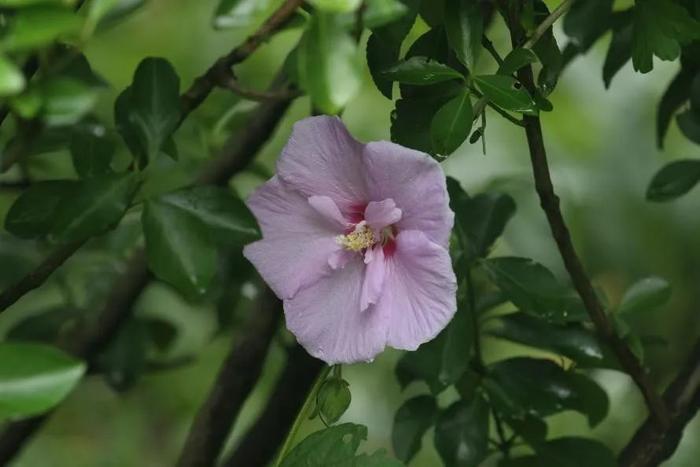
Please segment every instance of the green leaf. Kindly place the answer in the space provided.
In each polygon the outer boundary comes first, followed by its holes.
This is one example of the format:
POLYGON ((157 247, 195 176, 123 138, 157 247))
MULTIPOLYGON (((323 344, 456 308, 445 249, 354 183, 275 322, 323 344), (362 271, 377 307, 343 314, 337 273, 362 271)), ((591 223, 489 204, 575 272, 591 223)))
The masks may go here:
POLYGON ((214 15, 213 22, 214 29, 224 29, 238 27, 246 27, 252 24, 252 23, 260 13, 266 11, 271 3, 271 0, 220 0, 214 15))
POLYGON ((570 358, 580 366, 587 367, 615 367, 615 361, 607 349, 602 347, 593 333, 578 325, 556 326, 528 314, 520 312, 498 317, 488 329, 489 334, 533 347, 546 349, 570 358))
POLYGON ((56 210, 64 198, 71 194, 76 182, 66 180, 36 182, 20 195, 10 208, 5 220, 5 229, 12 234, 21 238, 36 238, 47 234, 51 228, 56 217, 56 210))
POLYGON ((206 226, 217 241, 231 245, 241 246, 259 239, 260 235, 256 220, 243 201, 228 189, 214 186, 203 186, 179 190, 160 197, 159 202, 188 214, 195 218, 206 226))
POLYGON ((362 56, 353 38, 342 27, 340 16, 332 14, 317 12, 312 18, 300 42, 297 59, 301 87, 306 90, 315 106, 321 111, 328 114, 334 114, 341 110, 355 95, 362 83, 362 56))
POLYGON ((582 374, 571 371, 567 372, 551 361, 524 357, 516 357, 494 363, 488 367, 489 375, 485 386, 491 395, 491 400, 499 409, 510 417, 518 418, 528 413, 542 418, 566 410, 574 410, 586 415, 590 426, 596 426, 607 414, 609 405, 607 394, 597 383, 582 374))
POLYGON ((22 51, 40 47, 48 44, 57 39, 76 34, 80 31, 83 21, 70 8, 54 5, 37 5, 20 9, 14 16, 7 32, 0 42, 3 49, 7 51, 22 51))
POLYGON ((345 413, 351 402, 351 394, 348 382, 340 378, 334 377, 326 380, 319 390, 317 397, 317 405, 319 413, 327 424, 333 424, 345 413))
POLYGON ((464 306, 460 304, 459 308, 451 322, 436 338, 423 344, 415 351, 405 353, 398 362, 396 368, 396 375, 400 385, 404 388, 413 381, 422 380, 426 382, 433 394, 438 394, 448 386, 457 382, 468 368, 469 364, 469 356, 472 350, 473 340, 472 342, 471 322, 464 306))
POLYGON ((497 75, 479 75, 473 77, 474 82, 487 99, 496 105, 506 110, 520 112, 529 115, 537 115, 537 107, 534 100, 518 81, 509 76, 497 75))
POLYGON ((417 454, 421 447, 422 443, 422 438, 427 430, 434 424, 438 409, 435 398, 427 395, 420 395, 406 401, 399 408, 395 414, 392 435, 392 445, 395 453, 400 460, 407 463, 417 454))
POLYGON ((700 144, 700 113, 697 113, 691 109, 689 109, 677 116, 677 122, 681 131, 688 139, 697 144, 700 144))
POLYGON ((660 101, 657 112, 657 147, 662 148, 665 135, 672 120, 673 115, 688 99, 690 94, 691 84, 693 81, 693 73, 686 68, 682 68, 673 79, 664 93, 660 101))
POLYGON ((551 322, 561 322, 586 320, 587 316, 578 298, 572 294, 570 290, 562 285, 546 267, 529 259, 513 257, 502 257, 487 260, 483 262, 484 267, 496 284, 512 303, 517 306, 520 310, 545 319, 551 322))
POLYGON ((460 61, 468 70, 473 71, 482 47, 481 43, 484 27, 481 9, 479 3, 471 0, 450 0, 445 3, 445 14, 444 19, 446 32, 450 46, 460 61))
POLYGON ((50 409, 62 401, 76 385, 85 372, 87 366, 52 347, 38 344, 4 342, 0 344, 0 419, 4 420, 37 415, 50 409))
POLYGON ((115 103, 115 122, 118 130, 134 155, 144 166, 148 160, 152 160, 166 147, 178 125, 181 117, 178 76, 170 63, 161 58, 145 58, 138 66, 134 74, 132 84, 122 92, 115 103))
POLYGON ((700 23, 691 16, 683 6, 675 2, 666 0, 636 0, 635 5, 632 38, 632 57, 634 69, 643 73, 651 71, 653 67, 652 57, 656 56, 662 60, 674 60, 679 57, 682 45, 700 37, 700 23))
POLYGON ((508 194, 492 193, 483 193, 471 198, 466 194, 455 179, 448 177, 448 190, 450 197, 450 207, 455 213, 456 232, 461 245, 467 256, 467 261, 471 262, 478 258, 486 256, 494 242, 503 232, 507 223, 514 214, 516 209, 515 201, 508 194))
POLYGON ((146 352, 147 332, 144 321, 136 319, 131 319, 121 328, 116 338, 112 340, 106 350, 99 356, 98 364, 107 384, 116 391, 123 392, 134 386, 146 369, 146 352))
POLYGON ((68 308, 64 306, 57 306, 29 316, 15 323, 9 331, 6 336, 8 340, 17 341, 32 341, 46 343, 56 343, 62 337, 64 337, 64 333, 80 325, 80 321, 83 316, 74 309, 68 308))
POLYGON ((0 97, 4 97, 16 94, 22 91, 25 86, 25 77, 19 68, 8 58, 0 54, 0 97))
POLYGON ((371 455, 355 455, 361 442, 367 438, 367 430, 366 426, 349 423, 345 423, 312 433, 292 449, 282 461, 279 467, 324 467, 335 466, 362 467, 394 467, 402 465, 385 457, 382 451, 378 451, 371 455))
POLYGON ((622 315, 634 314, 642 312, 652 311, 667 303, 671 296, 671 285, 663 278, 653 276, 639 280, 627 289, 622 299, 617 312, 622 315))
POLYGON ((42 98, 42 116, 48 125, 62 126, 76 123, 92 110, 99 96, 99 90, 94 86, 73 78, 61 76, 51 79, 40 84, 40 91, 42 98))
POLYGON ((616 467, 618 464, 612 451, 606 446, 599 441, 585 438, 569 437, 563 437, 546 441, 548 442, 539 445, 535 445, 534 448, 539 458, 538 465, 542 465, 562 467, 616 467))
POLYGON ((610 86, 612 79, 619 70, 630 60, 632 53, 633 27, 633 13, 632 8, 628 10, 614 13, 611 20, 613 32, 612 37, 605 59, 603 67, 603 78, 606 89, 610 86))
POLYGON ((576 0, 564 18, 563 27, 565 33, 571 38, 573 43, 583 52, 587 51, 610 27, 610 18, 612 14, 613 0, 576 0))
POLYGON ((431 135, 435 152, 444 155, 448 155, 455 151, 468 137, 472 127, 473 117, 473 111, 471 102, 469 92, 465 91, 442 106, 434 116, 431 123, 431 135))
POLYGON ((388 26, 392 27, 392 23, 406 23, 410 20, 411 26, 415 18, 417 2, 414 0, 368 0, 363 15, 363 21, 364 27, 374 30, 375 29, 388 26), (410 17, 413 11, 413 18, 410 17))
POLYGON ((320 10, 330 13, 347 13, 355 11, 361 4, 363 0, 308 0, 312 5, 320 10))
MULTIPOLYGON (((393 82, 383 76, 382 71, 399 60, 402 43, 413 25, 417 15, 417 0, 404 0, 400 2, 389 0, 389 4, 398 3, 406 10, 398 19, 380 27, 375 28, 368 24, 373 31, 368 40, 366 52, 368 66, 372 77, 379 91, 386 97, 392 99, 393 82)), ((375 0, 369 4, 368 9, 365 13, 365 21, 367 21, 367 16, 373 5, 386 3, 382 0, 375 0)))
POLYGON ((479 396, 468 402, 462 400, 455 402, 438 415, 435 428, 435 446, 445 465, 450 466, 478 466, 487 455, 489 428, 489 406, 483 396, 479 396))
MULTIPOLYGON (((552 92, 556 85, 564 64, 564 60, 551 27, 539 38, 532 48, 537 55, 542 64, 542 68, 537 78, 537 82, 540 92, 545 96, 552 92)), ((538 24, 545 20, 550 14, 546 4, 541 0, 534 0, 534 21, 538 24)))
POLYGON ((187 296, 197 296, 205 293, 216 271, 216 249, 211 238, 210 232, 206 225, 190 213, 173 205, 157 199, 146 201, 142 219, 149 266, 156 276, 172 285, 187 296))
POLYGON ((97 124, 91 124, 75 130, 73 134, 70 145, 70 150, 74 167, 76 171, 81 178, 86 178, 97 177, 110 174, 112 171, 110 165, 116 148, 114 142, 103 125, 97 124))
POLYGON ((136 174, 127 173, 125 174, 114 174, 83 180, 74 185, 74 189, 62 199, 56 210, 55 218, 49 236, 50 240, 62 242, 76 241, 100 234, 116 226, 127 210, 138 186, 136 174))
POLYGON ((700 180, 700 160, 680 160, 671 162, 658 171, 653 178, 647 190, 646 198, 651 201, 661 202, 672 200, 690 191, 700 180))
POLYGON ((413 85, 428 85, 456 79, 463 80, 464 78, 459 72, 448 66, 427 57, 419 56, 415 56, 397 63, 383 71, 383 76, 390 80, 413 85))
POLYGON ((450 96, 436 96, 438 97, 414 98, 400 99, 396 101, 394 111, 391 115, 391 140, 401 145, 427 153, 432 153, 433 149, 431 132, 430 130, 433 117, 442 106, 449 100, 450 96))
POLYGON ((498 74, 507 75, 511 75, 521 68, 530 64, 538 62, 538 56, 530 49, 518 48, 513 50, 504 58, 502 63, 499 67, 498 74))

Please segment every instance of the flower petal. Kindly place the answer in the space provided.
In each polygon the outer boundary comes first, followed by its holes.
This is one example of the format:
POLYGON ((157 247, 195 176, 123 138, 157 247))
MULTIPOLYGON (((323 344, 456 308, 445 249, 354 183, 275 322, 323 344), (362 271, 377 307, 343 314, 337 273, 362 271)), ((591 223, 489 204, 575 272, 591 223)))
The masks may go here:
POLYGON ((254 193, 248 200, 248 205, 261 226, 264 238, 245 247, 244 255, 256 268, 260 274, 280 298, 291 298, 298 290, 314 282, 331 271, 328 260, 340 247, 334 237, 343 232, 337 225, 320 214, 311 206, 305 197, 284 185, 277 177, 273 177, 254 193))
POLYGON ((388 345, 397 349, 414 350, 420 345, 432 339, 449 323, 456 310, 456 280, 447 250, 429 240, 426 235, 418 231, 401 231, 396 238, 396 248, 393 254, 386 259, 386 275, 382 295, 375 308, 382 316, 388 316, 388 345))
POLYGON ((454 218, 454 215, 450 209, 444 174, 438 163, 426 154, 385 141, 367 143, 363 156, 367 171, 369 195, 374 200, 393 199, 402 211, 401 220, 396 224, 399 230, 418 230, 424 232, 430 240, 447 249, 454 218))
POLYGON ((282 179, 307 196, 320 195, 330 196, 342 211, 346 212, 368 200, 362 158, 363 145, 351 136, 339 118, 326 116, 317 116, 304 119, 295 124, 288 142, 281 154, 277 164, 277 172, 282 179))
POLYGON ((378 202, 373 201, 368 204, 365 210, 365 220, 369 226, 377 231, 381 231, 384 228, 397 222, 401 219, 402 215, 401 209, 397 208, 393 199, 387 199, 378 202))
POLYGON ((382 245, 377 245, 367 252, 365 259, 365 263, 367 264, 364 278, 362 286, 360 306, 361 311, 365 311, 371 304, 376 304, 381 294, 384 282, 385 274, 385 260, 382 245))
POLYGON ((344 218, 337 206, 331 198, 327 196, 315 196, 308 197, 309 204, 320 214, 332 223, 336 224, 338 228, 342 230, 348 227, 349 223, 344 218))
POLYGON ((386 317, 379 316, 374 306, 363 312, 360 311, 360 298, 365 266, 358 255, 343 268, 337 270, 307 288, 301 290, 291 299, 285 300, 284 305, 287 327, 310 354, 330 364, 369 361, 382 351, 385 345, 387 329, 386 317))

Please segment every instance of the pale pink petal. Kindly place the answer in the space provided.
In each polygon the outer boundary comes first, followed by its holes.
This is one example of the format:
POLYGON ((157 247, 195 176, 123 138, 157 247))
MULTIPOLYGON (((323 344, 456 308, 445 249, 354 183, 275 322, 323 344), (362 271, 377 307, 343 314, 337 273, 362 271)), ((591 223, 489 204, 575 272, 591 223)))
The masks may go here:
POLYGON ((369 306, 377 303, 382 291, 385 275, 385 260, 383 252, 383 247, 378 245, 368 250, 371 254, 365 256, 366 270, 362 286, 360 306, 362 311, 365 311, 369 306), (366 259, 369 255, 370 260, 366 259))
POLYGON ((393 199, 386 199, 382 201, 373 201, 368 204, 365 210, 365 220, 369 226, 377 231, 380 231, 386 227, 396 223, 401 219, 402 215, 401 209, 397 208, 393 199))
POLYGON ((305 197, 284 185, 277 177, 273 177, 254 193, 248 200, 248 205, 260 224, 263 234, 263 239, 244 247, 244 255, 256 268, 260 274, 280 298, 288 298, 294 295, 299 289, 312 283, 331 271, 328 261, 332 254, 341 249, 334 237, 343 232, 333 223, 313 209, 305 197))
POLYGON ((334 223, 342 231, 349 225, 341 213, 334 201, 329 196, 312 196, 308 198, 309 204, 320 214, 332 223, 334 223))
POLYGON ((389 319, 387 345, 398 349, 415 350, 419 345, 432 339, 449 323, 456 310, 456 280, 447 250, 429 240, 427 236, 418 231, 401 231, 396 238, 396 250, 386 258, 386 273, 383 292, 379 301, 374 308, 389 319))
POLYGON ((445 176, 437 162, 426 154, 391 143, 382 141, 366 144, 364 152, 364 162, 366 166, 370 199, 376 200, 393 199, 402 211, 402 218, 397 224, 398 230, 418 230, 424 232, 430 240, 447 249, 454 216, 449 207, 449 199, 446 188, 445 176))
POLYGON ((330 364, 368 361, 374 358, 385 346, 387 329, 386 318, 379 315, 373 306, 364 312, 360 311, 360 296, 365 266, 358 254, 354 260, 350 261, 344 268, 334 271, 307 288, 301 290, 291 299, 285 300, 284 305, 287 327, 310 354, 330 364))
POLYGON ((363 145, 351 136, 339 118, 327 116, 317 116, 304 119, 295 124, 288 142, 281 154, 277 164, 277 173, 282 179, 307 196, 322 195, 331 197, 343 213, 349 211, 354 207, 368 201, 362 158, 363 145))
POLYGON ((329 266, 333 269, 340 269, 344 267, 352 259, 358 255, 358 253, 342 248, 333 253, 329 258, 328 261, 329 266))

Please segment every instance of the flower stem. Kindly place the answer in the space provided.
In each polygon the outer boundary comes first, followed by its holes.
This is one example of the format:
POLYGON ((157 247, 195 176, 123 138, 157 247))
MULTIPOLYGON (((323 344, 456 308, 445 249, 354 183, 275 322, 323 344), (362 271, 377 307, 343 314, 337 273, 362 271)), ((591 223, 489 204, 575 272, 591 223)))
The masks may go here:
POLYGON ((274 467, 279 467, 279 466, 287 453, 291 448, 294 440, 299 429, 316 398, 316 394, 327 377, 332 367, 328 366, 325 366, 318 375, 291 427, 279 451, 274 467))

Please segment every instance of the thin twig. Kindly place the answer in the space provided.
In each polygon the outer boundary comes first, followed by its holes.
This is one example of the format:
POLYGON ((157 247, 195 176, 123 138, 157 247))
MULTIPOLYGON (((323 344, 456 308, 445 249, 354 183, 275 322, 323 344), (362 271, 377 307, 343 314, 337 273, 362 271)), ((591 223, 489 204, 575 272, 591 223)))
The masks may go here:
POLYGON ((221 78, 235 65, 245 60, 263 43, 290 21, 298 7, 302 4, 304 0, 286 0, 258 29, 241 44, 224 56, 220 57, 207 71, 193 81, 192 86, 181 96, 181 105, 185 116, 200 104, 218 84, 221 78))
POLYGON ((266 289, 263 293, 256 310, 252 310, 248 323, 244 326, 242 335, 235 338, 232 348, 219 371, 218 375, 206 400, 199 410, 192 424, 177 464, 178 467, 206 467, 215 465, 217 459, 230 430, 243 404, 254 387, 261 372, 268 348, 278 326, 282 312, 281 303, 270 289, 266 289))
POLYGON ((535 45, 538 40, 545 34, 548 29, 552 27, 555 22, 574 4, 574 0, 565 0, 558 5, 556 9, 541 22, 528 40, 523 44, 522 48, 530 48, 535 45))
MULTIPOLYGON (((559 199, 554 190, 549 168, 539 116, 526 116, 524 122, 536 191, 561 257, 570 276, 573 285, 581 299, 599 335, 611 348, 625 372, 629 374, 642 393, 650 413, 663 428, 669 425, 669 416, 666 406, 656 390, 644 367, 623 339, 618 336, 597 295, 575 249, 568 229, 559 206, 559 199)), ((520 81, 531 94, 536 91, 532 69, 529 64, 518 71, 518 77, 520 81)), ((523 32, 516 13, 508 20, 512 45, 516 47, 523 32)), ((545 21, 549 27, 565 10, 566 0, 545 21)))
POLYGON ((272 100, 287 100, 292 99, 301 95, 301 91, 287 89, 280 91, 259 91, 246 88, 239 83, 231 73, 227 76, 220 79, 218 85, 223 88, 227 89, 240 96, 247 99, 260 102, 272 100))
POLYGON ((4 311, 16 302, 26 294, 42 285, 49 276, 86 243, 87 239, 66 244, 57 248, 38 265, 35 269, 0 293, 0 313, 4 311))
POLYGON ((503 64, 503 60, 498 52, 495 48, 491 40, 484 34, 482 37, 482 46, 487 50, 497 63, 499 67, 503 64))

